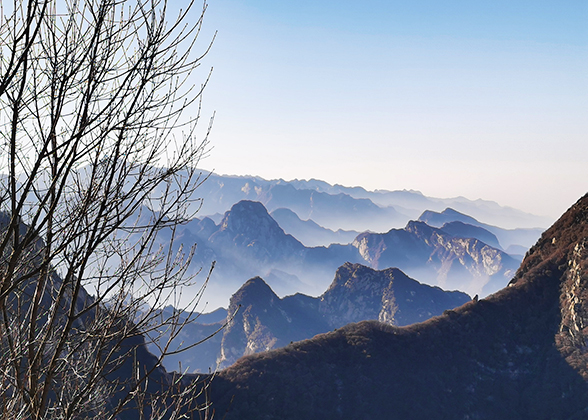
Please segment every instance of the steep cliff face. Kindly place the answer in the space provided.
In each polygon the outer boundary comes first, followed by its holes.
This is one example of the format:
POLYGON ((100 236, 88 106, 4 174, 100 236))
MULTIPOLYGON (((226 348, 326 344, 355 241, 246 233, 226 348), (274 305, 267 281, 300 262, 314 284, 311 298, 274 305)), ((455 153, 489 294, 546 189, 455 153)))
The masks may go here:
POLYGON ((281 347, 289 343, 288 338, 292 336, 297 336, 298 320, 293 320, 284 306, 282 301, 261 278, 257 277, 248 281, 235 293, 231 299, 228 311, 231 318, 223 334, 218 365, 221 368, 229 366, 242 356, 281 347))
POLYGON ((219 409, 223 409, 231 398, 232 404, 227 419, 296 419, 301 418, 332 419, 355 418, 426 419, 515 419, 519 420, 556 419, 585 419, 588 413, 588 348, 586 341, 588 282, 588 195, 580 200, 551 227, 529 251, 509 286, 485 299, 475 300, 422 323, 400 328, 373 321, 354 324, 275 351, 241 359, 217 378, 212 397, 219 409))

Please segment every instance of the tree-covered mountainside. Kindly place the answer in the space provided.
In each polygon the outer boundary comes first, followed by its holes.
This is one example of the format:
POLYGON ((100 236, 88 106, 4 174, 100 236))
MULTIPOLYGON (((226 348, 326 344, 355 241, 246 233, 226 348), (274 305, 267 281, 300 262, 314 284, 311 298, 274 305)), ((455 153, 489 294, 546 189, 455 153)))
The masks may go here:
POLYGON ((508 287, 484 299, 472 301, 425 322, 405 327, 396 327, 375 321, 361 322, 273 351, 245 357, 217 375, 213 382, 211 396, 217 413, 226 413, 226 419, 372 419, 376 418, 397 419, 585 419, 588 412, 588 354, 586 343, 588 326, 588 194, 572 207, 546 232, 529 252, 508 287))

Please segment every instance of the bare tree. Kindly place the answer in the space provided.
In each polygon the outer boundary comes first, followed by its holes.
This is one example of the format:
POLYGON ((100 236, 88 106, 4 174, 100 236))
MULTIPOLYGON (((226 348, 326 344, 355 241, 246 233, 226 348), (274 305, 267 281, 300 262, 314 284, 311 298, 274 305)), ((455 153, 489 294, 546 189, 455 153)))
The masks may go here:
MULTIPOLYGON (((162 320, 160 307, 176 303, 182 287, 195 279, 185 276, 193 251, 172 246, 177 226, 191 218, 198 203, 191 196, 203 178, 194 167, 207 149, 208 123, 196 139, 202 85, 195 88, 187 80, 213 41, 209 39, 197 58, 193 52, 207 5, 197 10, 192 2, 169 18, 171 6, 164 0, 15 0, 9 4, 0 3, 0 321, 0 417, 13 419, 134 418, 174 418, 193 411, 198 418, 207 407, 195 403, 205 384, 185 380, 182 375, 165 373, 160 361, 173 350, 166 341, 159 343, 162 355, 156 358, 145 350, 143 333, 167 330, 171 341, 183 327, 178 312, 162 320), (168 238, 165 248, 157 245, 156 236, 165 230, 168 238), (196 115, 184 115, 190 105, 196 115)), ((192 301, 197 304, 207 279, 192 301)))

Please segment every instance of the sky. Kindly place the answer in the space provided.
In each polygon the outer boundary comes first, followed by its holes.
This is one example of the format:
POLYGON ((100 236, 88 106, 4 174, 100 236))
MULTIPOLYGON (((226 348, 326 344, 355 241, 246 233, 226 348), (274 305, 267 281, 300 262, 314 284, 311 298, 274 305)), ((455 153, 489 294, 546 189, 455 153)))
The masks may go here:
POLYGON ((255 175, 270 179, 321 179, 331 183, 375 189, 413 189, 435 197, 464 196, 471 199, 484 198, 536 214, 556 217, 588 191, 588 3, 584 0, 483 1, 303 0, 292 2, 269 0, 209 0, 199 47, 219 31, 209 54, 203 59, 198 84, 212 66, 214 70, 203 97, 203 116, 215 114, 210 151, 198 166, 220 174, 255 175))

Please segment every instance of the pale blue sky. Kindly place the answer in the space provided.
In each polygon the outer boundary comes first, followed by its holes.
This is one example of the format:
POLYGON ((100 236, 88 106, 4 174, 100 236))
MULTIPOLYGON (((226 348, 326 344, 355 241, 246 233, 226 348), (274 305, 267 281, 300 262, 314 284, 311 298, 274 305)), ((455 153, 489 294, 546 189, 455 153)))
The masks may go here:
POLYGON ((427 195, 444 197, 462 195, 472 199, 485 198, 539 214, 557 216, 588 190, 588 1, 566 1, 330 1, 210 0, 203 35, 219 30, 213 50, 203 63, 203 71, 214 65, 213 76, 204 97, 204 113, 218 112, 211 137, 213 150, 200 166, 224 174, 257 175, 267 178, 319 178, 334 183, 386 189, 418 189, 427 195))

